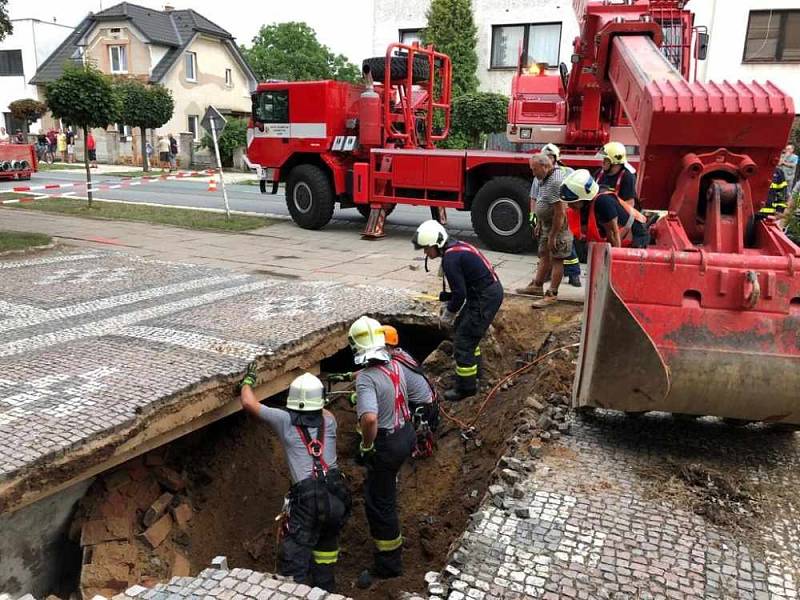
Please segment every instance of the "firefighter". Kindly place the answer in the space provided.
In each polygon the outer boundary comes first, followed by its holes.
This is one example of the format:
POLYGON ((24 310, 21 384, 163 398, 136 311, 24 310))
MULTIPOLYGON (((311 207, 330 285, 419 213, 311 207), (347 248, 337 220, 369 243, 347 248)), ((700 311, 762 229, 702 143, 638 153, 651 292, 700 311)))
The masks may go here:
POLYGON ((475 394, 478 388, 477 376, 480 362, 480 342, 491 324, 503 301, 503 287, 490 262, 481 252, 469 244, 449 238, 445 228, 436 220, 428 220, 421 224, 416 231, 412 240, 416 249, 424 249, 426 259, 442 258, 442 274, 452 291, 440 294, 442 305, 440 311, 440 325, 454 326, 454 356, 456 364, 456 385, 444 393, 444 400, 458 401, 475 394))
POLYGON ((364 487, 365 511, 375 549, 372 568, 361 573, 357 583, 361 589, 371 586, 373 577, 384 579, 402 575, 402 550, 403 540, 397 508, 397 475, 402 465, 411 455, 416 440, 407 401, 407 385, 402 367, 391 356, 385 345, 383 330, 376 320, 363 316, 351 325, 348 338, 356 365, 363 367, 356 373, 356 410, 362 439, 359 445, 359 460, 367 469, 364 487))
POLYGON ((782 215, 787 209, 788 184, 783 169, 776 167, 773 172, 772 180, 770 184, 766 203, 759 211, 759 215, 782 215))
POLYGON ((252 390, 257 380, 255 363, 251 363, 240 385, 240 398, 243 408, 249 413, 268 423, 276 434, 285 452, 292 483, 287 497, 288 517, 283 526, 283 533, 278 552, 279 574, 333 592, 335 588, 335 567, 338 557, 338 536, 350 514, 351 504, 350 492, 337 465, 336 438, 337 423, 333 414, 324 409, 324 388, 322 382, 312 374, 307 373, 296 378, 290 385, 285 410, 261 405, 252 390))
POLYGON ((581 207, 587 211, 586 238, 588 242, 609 242, 613 247, 630 246, 643 249, 649 242, 649 234, 645 225, 646 217, 611 190, 603 190, 587 170, 580 169, 567 176, 560 189, 560 197, 566 203, 581 207))
POLYGON ((612 191, 620 198, 634 208, 639 209, 638 198, 636 194, 636 179, 635 170, 627 161, 626 149, 623 143, 611 141, 602 147, 598 156, 603 160, 602 166, 596 177, 596 181, 601 188, 612 191))
POLYGON ((386 345, 393 359, 399 363, 403 370, 407 386, 408 395, 407 399, 416 435, 416 445, 412 453, 413 458, 422 458, 431 456, 433 452, 433 434, 437 431, 439 420, 439 408, 437 394, 435 388, 425 374, 423 369, 413 357, 399 346, 399 336, 397 330, 392 326, 384 325, 383 329, 386 345))
MULTIPOLYGON (((572 252, 568 258, 563 261, 564 267, 564 275, 571 286, 580 288, 582 285, 580 277, 581 273, 578 257, 575 246, 575 240, 573 240, 572 252)), ((565 178, 573 169, 563 164, 560 159, 560 151, 559 147, 552 143, 548 143, 542 148, 541 152, 550 158, 553 163, 554 167, 560 169, 565 178)), ((534 178, 531 189, 531 215, 534 215, 535 201, 537 194, 534 194, 534 186, 538 187, 538 181, 534 178)))

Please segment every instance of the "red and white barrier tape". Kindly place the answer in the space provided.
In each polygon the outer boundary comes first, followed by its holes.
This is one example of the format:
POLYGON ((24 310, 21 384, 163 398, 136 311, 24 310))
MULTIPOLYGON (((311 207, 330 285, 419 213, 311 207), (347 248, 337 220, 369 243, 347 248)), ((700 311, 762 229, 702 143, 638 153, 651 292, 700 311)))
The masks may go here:
MULTIPOLYGON (((179 172, 171 175, 149 176, 145 176, 134 178, 125 177, 119 184, 109 184, 108 182, 96 183, 89 185, 85 182, 81 182, 60 184, 49 184, 38 186, 18 186, 5 191, 20 192, 27 192, 67 188, 84 188, 89 187, 101 189, 115 189, 143 183, 150 181, 157 181, 183 179, 189 177, 196 177, 216 174, 216 170, 205 170, 203 171, 191 171, 179 172)), ((105 175, 105 177, 114 176, 113 172, 105 175)))

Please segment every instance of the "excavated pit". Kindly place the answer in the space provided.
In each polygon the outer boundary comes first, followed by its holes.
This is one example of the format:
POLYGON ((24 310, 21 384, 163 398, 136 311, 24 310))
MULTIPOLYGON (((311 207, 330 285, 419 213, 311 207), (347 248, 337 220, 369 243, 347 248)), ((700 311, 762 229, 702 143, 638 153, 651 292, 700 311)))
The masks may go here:
MULTIPOLYGON (((230 566, 276 573, 275 517, 281 509, 289 481, 282 450, 268 426, 237 412, 100 475, 80 502, 67 537, 81 559, 58 593, 79 589, 87 598, 98 592, 109 597, 132 584, 152 585, 176 575, 193 575, 209 565, 214 556, 226 555, 230 566)), ((338 452, 340 469, 348 476, 354 501, 352 516, 343 532, 337 575, 340 593, 360 598, 398 597, 402 591, 424 591, 424 573, 443 569, 452 543, 462 534, 469 518, 480 503, 501 455, 522 419, 529 390, 505 389, 489 401, 475 424, 475 436, 462 436, 463 423, 471 423, 492 384, 545 347, 552 330, 566 324, 575 329, 580 308, 566 304, 552 310, 532 313, 526 300, 509 298, 482 346, 487 384, 478 396, 446 408, 451 418, 442 419, 434 457, 407 462, 400 475, 399 502, 405 546, 405 575, 362 592, 353 586, 359 572, 371 562, 372 545, 365 518, 362 499, 363 469, 354 462, 357 445, 355 413, 343 399, 331 404, 339 424, 338 452)), ((425 364, 438 386, 446 387, 452 371, 452 360, 447 354, 446 332, 419 319, 404 318, 391 323, 398 328, 402 345, 425 364)), ((342 332, 336 332, 340 338, 319 340, 326 349, 339 349, 317 359, 322 373, 353 369, 353 363, 342 332)), ((564 365, 564 373, 541 373, 541 393, 568 391, 572 363, 564 365)), ((279 407, 286 396, 281 392, 266 401, 279 407)))

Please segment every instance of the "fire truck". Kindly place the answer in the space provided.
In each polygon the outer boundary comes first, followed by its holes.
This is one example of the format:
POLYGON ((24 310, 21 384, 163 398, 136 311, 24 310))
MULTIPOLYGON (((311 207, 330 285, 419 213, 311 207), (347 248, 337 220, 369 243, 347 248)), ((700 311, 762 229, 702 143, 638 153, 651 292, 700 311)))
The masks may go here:
MULTIPOLYGON (((262 193, 277 193, 279 182, 285 182, 287 207, 295 223, 306 229, 321 229, 331 220, 336 204, 343 208, 357 208, 368 220, 364 236, 381 237, 385 218, 397 204, 429 207, 434 218, 446 220, 446 209, 470 211, 473 228, 487 247, 504 252, 520 252, 533 247, 529 216, 530 170, 526 153, 436 149, 436 142, 446 139, 450 125, 451 65, 449 57, 426 46, 391 43, 385 56, 364 60, 365 86, 336 81, 280 82, 261 83, 253 95, 252 114, 248 135, 247 157, 259 174, 262 193)), ((575 156, 570 163, 574 166, 598 163, 592 156, 575 156)))
POLYGON ((26 144, 6 143, 0 143, 0 180, 29 180, 33 172, 37 171, 37 156, 33 145, 26 144))
MULTIPOLYGON (((643 207, 661 217, 650 227, 651 244, 641 249, 589 244, 589 278, 573 401, 573 406, 615 408, 630 412, 660 411, 751 420, 800 424, 800 250, 772 219, 757 216, 795 115, 792 99, 771 83, 691 81, 691 71, 708 41, 681 0, 573 0, 582 32, 574 42, 571 71, 563 64, 555 74, 520 63, 509 107, 508 136, 517 143, 559 143, 564 162, 574 168, 597 166, 596 149, 611 139, 639 149, 637 193, 643 207)), ((380 236, 384 217, 397 203, 426 206, 442 221, 447 208, 470 211, 474 230, 485 244, 496 251, 521 252, 533 241, 528 220, 529 154, 435 149, 435 143, 447 136, 450 113, 450 60, 429 46, 391 44, 385 57, 364 61, 365 86, 329 81, 261 84, 253 96, 253 113, 248 142, 248 158, 259 167, 264 192, 286 181, 286 201, 293 218, 302 228, 321 229, 331 218, 335 206, 356 207, 369 217, 364 234, 380 236)))

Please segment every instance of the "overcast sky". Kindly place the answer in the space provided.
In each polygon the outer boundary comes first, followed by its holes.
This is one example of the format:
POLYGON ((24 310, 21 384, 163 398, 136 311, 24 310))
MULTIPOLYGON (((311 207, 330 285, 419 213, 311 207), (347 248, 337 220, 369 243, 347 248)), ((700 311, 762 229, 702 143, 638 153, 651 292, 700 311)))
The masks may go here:
MULTIPOLYGON (((358 63, 371 51, 372 0, 176 0, 172 2, 145 0, 137 0, 135 4, 160 9, 167 3, 177 8, 192 8, 230 32, 236 37, 238 43, 248 45, 262 24, 286 21, 304 21, 316 30, 320 41, 336 52, 344 54, 353 62, 358 63), (359 31, 364 31, 365 35, 359 35, 359 31)), ((11 18, 37 18, 75 26, 90 11, 98 12, 119 2, 113 0, 10 0, 8 6, 11 18)))

